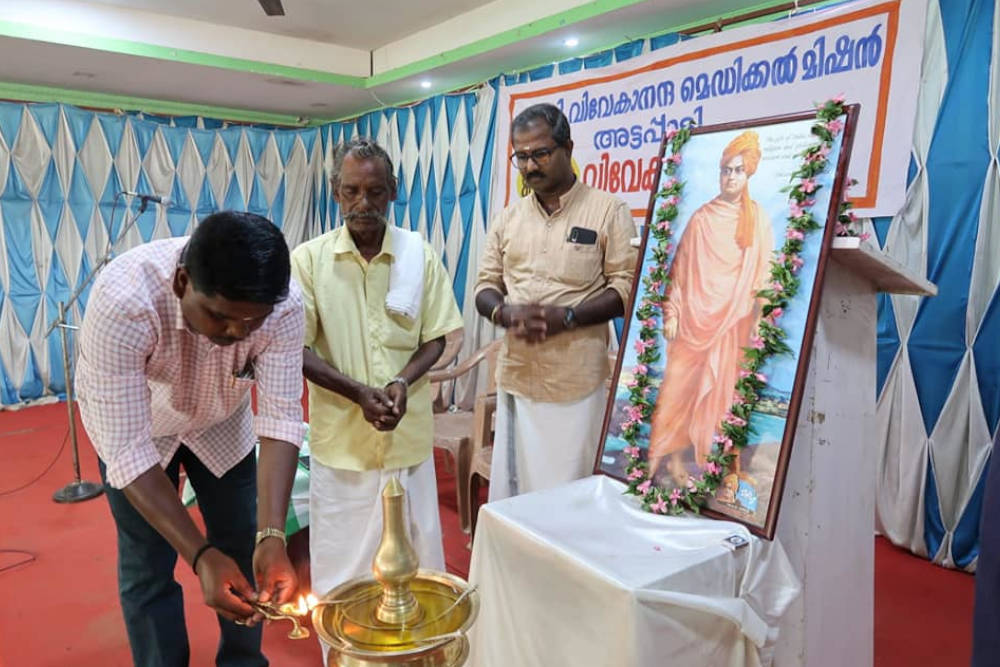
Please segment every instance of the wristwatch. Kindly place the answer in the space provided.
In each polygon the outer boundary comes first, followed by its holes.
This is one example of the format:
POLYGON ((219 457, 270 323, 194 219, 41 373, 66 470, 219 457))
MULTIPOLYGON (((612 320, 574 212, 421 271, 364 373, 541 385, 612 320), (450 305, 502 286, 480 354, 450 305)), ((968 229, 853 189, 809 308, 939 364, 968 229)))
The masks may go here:
POLYGON ((265 539, 271 537, 275 537, 281 540, 283 544, 287 545, 285 532, 279 529, 270 527, 257 531, 255 541, 255 546, 260 544, 265 539))
POLYGON ((572 307, 568 307, 564 316, 563 320, 563 324, 565 329, 574 329, 579 323, 576 317, 574 309, 572 307))
POLYGON ((385 385, 387 387, 395 383, 399 383, 403 385, 404 389, 408 389, 408 382, 405 377, 401 376, 396 376, 385 385))

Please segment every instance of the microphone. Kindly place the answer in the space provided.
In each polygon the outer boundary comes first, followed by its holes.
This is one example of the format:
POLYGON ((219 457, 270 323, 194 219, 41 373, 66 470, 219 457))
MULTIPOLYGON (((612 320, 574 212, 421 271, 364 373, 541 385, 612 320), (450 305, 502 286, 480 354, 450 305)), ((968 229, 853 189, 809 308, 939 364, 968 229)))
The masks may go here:
POLYGON ((143 209, 148 202, 158 203, 165 207, 171 206, 174 202, 167 196, 160 196, 148 194, 144 194, 130 191, 123 191, 122 194, 127 196, 138 197, 142 200, 143 209))

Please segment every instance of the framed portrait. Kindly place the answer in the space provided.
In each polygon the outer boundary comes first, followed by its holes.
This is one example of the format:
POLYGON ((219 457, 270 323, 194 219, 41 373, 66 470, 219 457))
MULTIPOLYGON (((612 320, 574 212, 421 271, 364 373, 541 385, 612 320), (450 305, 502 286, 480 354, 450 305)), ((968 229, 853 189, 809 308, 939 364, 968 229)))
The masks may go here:
POLYGON ((660 147, 661 164, 673 161, 669 178, 664 167, 654 188, 641 239, 639 261, 612 381, 595 471, 634 484, 640 473, 661 492, 659 503, 693 487, 691 479, 704 481, 706 466, 713 476, 713 492, 704 496, 703 514, 743 523, 754 533, 772 540, 801 403, 826 264, 847 181, 846 172, 858 106, 843 106, 836 135, 824 144, 825 170, 808 178, 811 230, 803 236, 790 224, 791 186, 800 182, 804 157, 816 144, 816 111, 692 129, 681 150, 668 155, 669 136, 660 147), (713 468, 737 399, 755 346, 759 347, 762 318, 773 319, 781 310, 782 350, 753 365, 753 403, 741 425, 746 438, 726 469, 713 468), (782 310, 762 298, 769 289, 782 289, 774 281, 776 262, 785 263, 786 238, 801 239, 789 279, 797 288, 782 310), (654 211, 674 207, 669 246, 651 242, 651 226, 658 224, 654 211), (651 311, 642 279, 658 270, 665 273, 662 301, 651 311), (636 373, 643 373, 641 386, 648 396, 644 418, 636 408, 636 373), (663 182, 683 184, 669 191, 663 182))

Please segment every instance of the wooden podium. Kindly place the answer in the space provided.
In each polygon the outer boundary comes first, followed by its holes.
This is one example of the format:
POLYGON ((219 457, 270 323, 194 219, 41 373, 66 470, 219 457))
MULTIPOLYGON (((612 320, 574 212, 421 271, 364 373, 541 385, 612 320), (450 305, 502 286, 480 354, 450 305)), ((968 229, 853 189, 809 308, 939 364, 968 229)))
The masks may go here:
POLYGON ((824 282, 823 295, 793 451, 791 455, 776 536, 783 545, 802 586, 802 594, 784 615, 774 658, 774 667, 816 667, 869 666, 873 664, 874 579, 874 534, 876 471, 876 341, 878 292, 934 296, 938 289, 866 242, 854 237, 834 238, 824 282))

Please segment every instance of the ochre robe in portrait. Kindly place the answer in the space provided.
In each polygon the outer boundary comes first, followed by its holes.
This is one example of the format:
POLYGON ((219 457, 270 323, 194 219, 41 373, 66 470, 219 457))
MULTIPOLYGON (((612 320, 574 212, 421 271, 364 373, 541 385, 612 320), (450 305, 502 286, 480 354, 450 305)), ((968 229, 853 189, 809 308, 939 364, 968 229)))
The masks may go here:
POLYGON ((756 218, 752 242, 744 251, 735 240, 741 205, 717 198, 700 207, 692 217, 680 241, 671 272, 671 285, 663 319, 665 323, 672 315, 678 318, 677 336, 667 344, 666 368, 651 423, 649 457, 651 461, 693 445, 696 460, 701 465, 711 450, 713 437, 732 402, 744 347, 748 344, 759 317, 759 308, 755 293, 767 285, 773 244, 772 225, 765 211, 755 202, 756 218))

